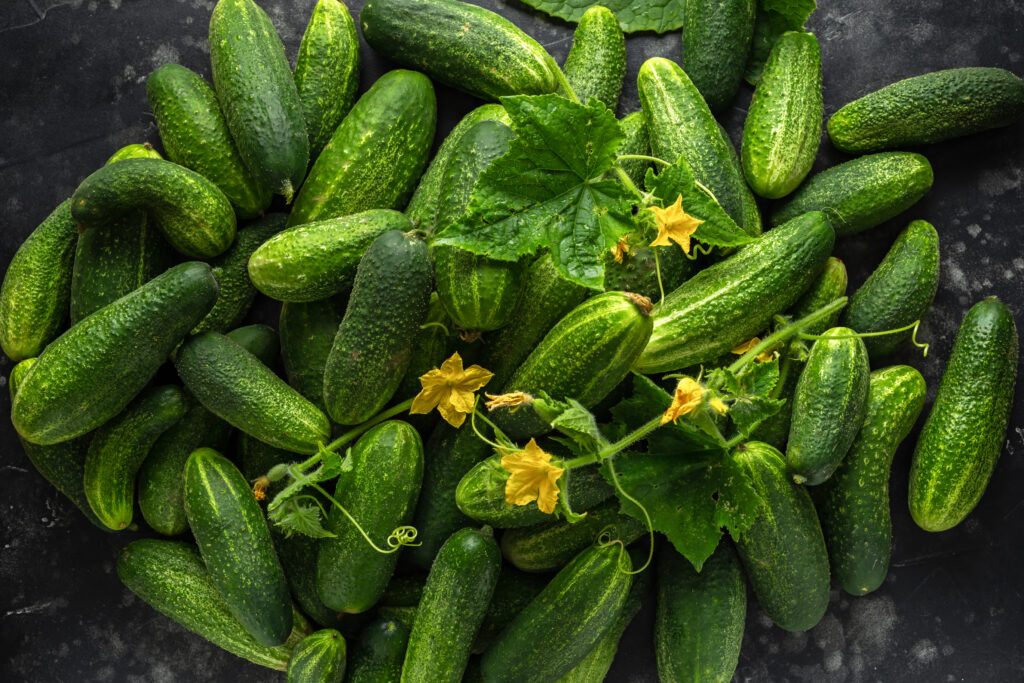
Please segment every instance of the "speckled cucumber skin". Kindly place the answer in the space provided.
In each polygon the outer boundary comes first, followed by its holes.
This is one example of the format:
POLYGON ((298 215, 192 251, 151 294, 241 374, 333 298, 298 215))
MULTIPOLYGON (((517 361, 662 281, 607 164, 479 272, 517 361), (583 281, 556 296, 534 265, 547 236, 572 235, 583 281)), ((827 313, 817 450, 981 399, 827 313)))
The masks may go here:
POLYGON ((309 162, 309 142, 299 94, 280 38, 267 14, 251 0, 219 0, 211 16, 208 35, 214 87, 229 130, 243 161, 260 184, 269 191, 283 195, 288 202, 302 183, 309 162))
POLYGON ((581 102, 585 103, 594 96, 614 112, 617 108, 626 72, 626 54, 625 39, 617 19, 612 11, 600 5, 594 5, 581 16, 574 33, 573 42, 563 67, 566 79, 581 102))
POLYGON ((842 151, 855 154, 937 142, 1012 124, 1024 115, 1024 82, 1011 72, 997 68, 970 67, 932 72, 899 81, 858 99, 842 107, 828 121, 827 129, 834 145, 842 151))
POLYGON ((95 429, 121 411, 148 382, 187 333, 213 306, 218 288, 209 266, 205 263, 189 262, 175 266, 137 290, 81 321, 48 346, 25 377, 12 407, 12 420, 19 433, 28 440, 45 445, 61 442, 95 429))
POLYGON ((926 158, 920 154, 905 152, 887 152, 860 157, 827 169, 813 176, 792 194, 771 216, 772 225, 778 225, 810 211, 823 211, 828 216, 838 236, 852 235, 872 228, 904 212, 922 198, 931 188, 934 179, 932 167, 926 158))
POLYGON ((1013 401, 1013 391, 1016 378, 1019 341, 1013 317, 1007 307, 993 297, 975 304, 966 315, 959 330, 934 403, 917 442, 911 467, 909 489, 909 504, 911 515, 920 528, 933 532, 943 531, 958 525, 973 510, 983 494, 1002 450, 1013 401))
POLYGON ((403 209, 427 162, 436 127, 436 99, 431 81, 421 73, 395 69, 381 77, 360 98, 338 127, 310 171, 307 179, 296 199, 289 222, 291 226, 343 216, 375 208, 403 209))
POLYGON ((759 510, 757 519, 736 543, 738 553, 761 608, 776 625, 788 631, 805 631, 816 625, 825 614, 829 600, 830 581, 828 556, 819 520, 807 489, 792 482, 781 454, 771 446, 758 442, 749 442, 736 449, 733 456, 742 467, 765 502, 759 510))
MULTIPOLYGON (((422 389, 421 376, 433 369, 438 368, 450 354, 448 350, 450 337, 457 333, 443 305, 434 292, 430 299, 427 317, 414 338, 410 362, 402 381, 393 398, 393 402, 402 401, 416 396, 422 389)), ((410 415, 407 419, 423 434, 431 431, 430 427, 441 418, 436 414, 426 414, 410 415)))
POLYGON ((69 296, 78 230, 77 225, 71 215, 70 200, 62 203, 39 225, 19 247, 7 268, 0 291, 0 345, 7 356, 15 362, 38 355, 57 334, 65 320, 69 296))
POLYGON ((399 683, 409 632, 408 627, 395 619, 381 618, 366 626, 360 634, 352 649, 352 654, 349 661, 347 683, 399 683))
POLYGON ((323 371, 335 335, 344 313, 343 303, 336 298, 330 297, 319 301, 304 303, 286 303, 282 305, 279 321, 281 350, 286 376, 290 385, 323 411, 323 371))
POLYGON ((685 0, 683 12, 682 41, 682 66, 706 101, 711 111, 720 111, 732 103, 742 83, 753 34, 757 4, 756 0, 740 0, 733 2, 722 2, 718 0, 685 0))
POLYGON ((338 631, 333 629, 324 629, 315 632, 303 639, 294 649, 288 664, 286 679, 287 683, 342 683, 346 666, 346 641, 338 631))
POLYGON ((201 175, 171 162, 149 158, 133 158, 105 166, 84 179, 72 197, 71 210, 73 217, 84 230, 98 228, 139 209, 144 209, 155 222, 171 246, 187 256, 201 259, 214 257, 226 251, 235 237, 236 223, 233 207, 218 187, 201 175))
POLYGON ((824 532, 833 571, 838 582, 847 593, 855 596, 870 593, 881 586, 887 574, 892 547, 889 482, 892 459, 900 443, 908 436, 922 410, 926 395, 925 381, 917 370, 908 366, 893 366, 872 372, 865 420, 844 461, 830 479, 812 492, 824 532))
POLYGON ((346 5, 339 0, 318 0, 300 43, 294 74, 294 78, 303 111, 309 138, 310 158, 315 160, 354 103, 359 83, 359 41, 354 21, 346 5))
POLYGON ((655 313, 654 328, 650 341, 633 368, 637 371, 646 374, 677 370, 712 360, 766 329, 773 316, 791 306, 819 276, 834 244, 834 232, 822 212, 812 212, 770 231, 724 260, 701 271, 668 295, 655 313))
POLYGON ((225 195, 235 208, 239 218, 248 219, 260 216, 270 203, 272 193, 252 176, 247 168, 232 138, 214 90, 202 77, 185 67, 177 64, 165 64, 150 74, 146 81, 146 90, 149 103, 155 117, 162 144, 169 160, 196 172, 212 181, 225 195))
POLYGON ((743 176, 742 162, 739 155, 730 138, 727 130, 719 123, 723 136, 728 144, 730 162, 741 179, 740 188, 740 198, 742 213, 742 221, 737 221, 738 225, 749 235, 753 237, 760 236, 764 231, 763 219, 757 198, 752 191, 743 176))
MULTIPOLYGON (((651 143, 643 111, 637 111, 622 117, 619 121, 621 129, 625 137, 619 148, 619 155, 651 155, 651 143)), ((642 160, 623 160, 620 165, 634 183, 639 187, 643 184, 650 162, 642 160)))
MULTIPOLYGON (((420 490, 423 468, 423 447, 419 436, 409 424, 393 420, 382 423, 364 434, 349 453, 333 495, 358 522, 368 536, 380 547, 385 547, 387 538, 397 527, 409 524, 420 490)), ((317 581, 321 600, 330 608, 340 612, 359 613, 370 609, 381 596, 394 571, 397 561, 397 554, 382 554, 372 548, 342 512, 332 506, 325 527, 337 536, 321 540, 317 560, 317 581)))
MULTIPOLYGON (((940 271, 939 237, 934 227, 926 221, 914 221, 900 234, 879 266, 852 296, 842 316, 842 324, 861 333, 879 332, 904 327, 924 317, 930 308, 938 287, 940 271)), ((872 361, 894 352, 912 337, 912 329, 901 333, 865 338, 864 342, 872 361)))
POLYGON ((154 149, 150 143, 136 143, 124 146, 116 151, 105 163, 109 164, 114 162, 132 158, 149 158, 162 159, 161 154, 154 149))

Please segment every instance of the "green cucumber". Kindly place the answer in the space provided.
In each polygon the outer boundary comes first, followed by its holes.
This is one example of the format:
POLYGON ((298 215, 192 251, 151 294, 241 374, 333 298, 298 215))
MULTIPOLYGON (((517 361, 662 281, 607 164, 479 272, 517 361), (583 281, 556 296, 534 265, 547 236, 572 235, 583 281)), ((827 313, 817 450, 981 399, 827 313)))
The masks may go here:
POLYGON ((731 104, 742 83, 753 36, 757 4, 756 0, 740 0, 736 2, 720 2, 716 0, 686 0, 683 4, 682 49, 682 66, 707 103, 711 111, 721 111, 731 104))
POLYGON ((259 643, 269 646, 280 645, 287 640, 293 625, 291 601, 285 576, 275 552, 265 518, 248 482, 235 465, 212 449, 200 448, 190 455, 184 468, 185 494, 185 509, 189 524, 217 592, 223 597, 231 613, 259 643))
POLYGON ((277 332, 271 327, 264 324, 257 323, 234 329, 224 335, 256 357, 260 362, 272 368, 276 365, 280 350, 280 345, 277 332))
POLYGON ((359 41, 354 21, 346 5, 340 0, 317 0, 300 44, 294 74, 294 79, 301 104, 309 138, 309 155, 312 160, 316 158, 354 103, 359 83, 359 41))
POLYGON ((366 626, 360 634, 353 648, 349 662, 346 683, 399 683, 410 629, 395 619, 381 618, 366 626))
POLYGON ((379 607, 406 607, 419 605, 426 579, 426 574, 417 573, 393 577, 387 587, 378 604, 379 607))
POLYGON ((589 652, 613 625, 624 605, 632 582, 631 563, 628 556, 617 543, 602 547, 594 546, 583 551, 568 565, 559 572, 538 596, 517 615, 483 656, 481 664, 484 679, 492 682, 513 681, 520 683, 554 681, 571 671, 589 652))
POLYGON ((269 17, 251 0, 219 0, 211 16, 208 34, 213 82, 229 130, 242 159, 251 173, 264 188, 282 195, 288 203, 305 178, 309 157, 309 143, 300 99, 282 43, 269 17))
POLYGON ((1005 69, 970 67, 932 72, 899 81, 862 97, 840 108, 828 121, 827 129, 834 145, 843 152, 862 153, 939 142, 953 138, 1009 125, 1024 116, 1024 81, 1005 69))
POLYGON ((575 29, 572 45, 563 67, 565 78, 580 101, 585 104, 592 96, 600 101, 613 112, 617 109, 626 71, 626 52, 625 39, 617 18, 611 10, 596 4, 583 13, 575 29))
POLYGON ((843 460, 863 422, 866 413, 870 372, 869 358, 863 340, 854 336, 855 331, 844 327, 835 327, 825 332, 813 345, 794 391, 791 424, 787 443, 786 458, 791 476, 797 484, 818 485, 827 480, 843 460))
POLYGON ((216 94, 211 86, 202 77, 185 67, 177 64, 166 64, 153 71, 146 80, 146 90, 149 103, 155 117, 162 144, 168 159, 209 179, 222 191, 242 219, 254 218, 262 214, 270 204, 271 193, 254 178, 247 168, 233 140, 216 94))
POLYGON ((105 163, 108 164, 126 159, 135 158, 149 158, 162 159, 163 157, 153 147, 149 142, 144 143, 138 143, 127 145, 117 150, 105 163))
MULTIPOLYGON (((359 524, 368 537, 380 548, 387 548, 386 540, 396 528, 409 523, 419 494, 423 468, 423 447, 419 436, 408 423, 391 420, 383 423, 366 432, 350 451, 333 496, 359 524)), ((397 558, 395 553, 383 554, 371 546, 351 521, 337 507, 331 507, 326 527, 335 537, 321 539, 317 560, 317 581, 321 598, 327 606, 339 612, 359 613, 370 609, 382 595, 395 569, 397 558)))
MULTIPOLYGON (((12 405, 12 420, 19 433, 30 441, 46 445, 61 442, 95 429, 120 412, 149 381, 189 330, 211 309, 217 295, 217 283, 206 263, 188 262, 174 267, 136 290, 81 321, 48 346, 27 374, 12 405)), ((133 163, 130 159, 114 165, 133 163)))
POLYGON ((762 611, 777 625, 788 631, 805 631, 817 624, 825 614, 829 598, 830 584, 828 556, 821 527, 813 504, 806 488, 792 482, 782 455, 771 446, 758 442, 749 442, 735 449, 733 456, 764 501, 755 522, 737 541, 737 550, 762 611))
POLYGON ((650 341, 634 367, 636 371, 646 374, 673 371, 713 360, 767 328, 774 315, 790 307, 818 277, 834 245, 834 233, 823 213, 814 211, 766 233, 762 237, 723 260, 701 271, 667 296, 657 311, 650 341))
POLYGON ((1013 401, 1013 390, 1017 374, 1018 338, 1013 316, 1007 307, 993 297, 974 304, 965 317, 958 332, 932 408, 918 438, 911 467, 909 489, 909 504, 911 515, 919 527, 932 532, 943 531, 958 525, 973 510, 983 494, 1002 450, 1013 401))
POLYGON ((265 667, 285 671, 293 649, 310 631, 309 625, 297 611, 293 611, 293 628, 286 641, 281 645, 269 647, 260 643, 250 635, 234 616, 221 596, 196 547, 192 544, 160 539, 139 539, 122 549, 117 561, 117 573, 124 585, 152 607, 190 631, 233 654, 265 667))
MULTIPOLYGON (((740 184, 740 199, 742 214, 742 220, 737 223, 749 236, 758 237, 763 233, 763 221, 757 198, 744 179, 740 184)), ((722 133, 727 142, 730 161, 740 178, 743 178, 742 162, 736 149, 732 143, 727 130, 719 124, 722 133)))
POLYGON ((400 680, 410 683, 425 681, 458 683, 462 678, 477 633, 497 582, 501 565, 501 554, 489 528, 481 530, 467 528, 456 532, 441 547, 433 563, 417 608, 418 617, 411 631, 400 680))
POLYGON ((343 425, 358 424, 370 418, 386 405, 401 383, 410 362, 413 342, 428 312, 432 276, 428 246, 419 236, 394 230, 383 233, 370 245, 359 264, 346 311, 328 356, 324 374, 324 402, 332 419, 343 425))
MULTIPOLYGON (((788 314, 794 321, 806 317, 836 300, 845 296, 848 285, 848 273, 845 265, 840 259, 830 256, 826 261, 818 279, 799 299, 790 310, 788 314)), ((802 329, 803 333, 811 335, 820 335, 837 324, 840 318, 842 309, 802 329)))
MULTIPOLYGON (((393 399, 401 401, 415 396, 423 389, 419 378, 432 369, 439 368, 448 355, 448 347, 449 337, 455 332, 451 320, 435 292, 431 297, 427 316, 419 331, 415 335, 411 359, 405 375, 393 399)), ((435 416, 429 415, 411 415, 407 418, 418 428, 432 424, 435 416)))
POLYGON ((412 71, 396 70, 383 75, 360 98, 338 127, 310 171, 307 179, 296 199, 289 222, 291 226, 334 218, 377 208, 402 209, 426 165, 436 127, 436 100, 432 84, 425 75, 412 71))
POLYGON ((323 411, 323 371, 333 340, 344 313, 342 302, 332 296, 319 301, 304 303, 284 303, 281 308, 279 323, 280 343, 285 372, 290 385, 323 411))
MULTIPOLYGON (((934 227, 925 220, 912 221, 900 234, 881 263, 858 290, 853 294, 843 314, 842 324, 861 333, 874 333, 908 326, 921 319, 927 314, 938 288, 940 269, 939 236, 934 227)), ((901 333, 863 338, 871 359, 877 359, 893 352, 912 337, 912 329, 901 333)))
POLYGON ((503 96, 554 93, 558 85, 554 61, 544 48, 510 21, 484 8, 453 0, 371 0, 361 9, 360 20, 363 36, 372 47, 391 61, 423 71, 436 80, 486 100, 496 101, 503 96))
POLYGON ((504 630, 511 620, 536 598, 546 586, 549 580, 549 575, 525 573, 504 564, 501 569, 496 587, 473 645, 473 653, 478 655, 486 651, 504 630))
POLYGON ((831 560, 831 566, 839 584, 851 595, 863 595, 880 588, 887 574, 892 548, 889 484, 892 459, 899 445, 909 434, 922 410, 926 395, 926 382, 917 370, 907 366, 894 366, 872 372, 865 420, 847 456, 830 480, 813 492, 831 560))
POLYGON ((682 556, 669 547, 659 555, 657 567, 657 611, 654 636, 658 675, 663 681, 699 681, 709 683, 729 683, 737 667, 743 637, 747 608, 746 580, 738 557, 731 543, 724 539, 699 572, 682 556))
MULTIPOLYGON (((618 150, 619 155, 634 155, 649 156, 651 152, 651 143, 643 111, 636 111, 620 119, 620 127, 625 137, 618 150)), ((646 160, 630 159, 618 163, 630 178, 638 187, 643 184, 650 162, 646 160)))
POLYGON ((29 236, 18 248, 7 268, 0 291, 0 345, 7 356, 15 362, 38 355, 57 335, 66 319, 78 229, 70 211, 70 201, 65 201, 58 206, 29 236))
POLYGON ((752 190, 760 196, 775 199, 788 195, 801 183, 813 165, 821 139, 823 114, 821 57, 817 39, 812 33, 787 31, 776 40, 754 92, 744 126, 741 155, 744 174, 752 190))
POLYGON ((303 639, 294 649, 288 664, 286 682, 291 683, 342 683, 345 672, 346 658, 346 641, 338 631, 331 629, 324 629, 315 632, 303 639))
POLYGON ((667 292, 674 290, 695 273, 699 267, 696 261, 688 258, 680 248, 660 249, 649 246, 648 240, 632 232, 627 238, 628 251, 622 256, 621 262, 617 262, 609 252, 605 260, 604 291, 626 291, 642 295, 654 301, 660 300, 662 287, 667 292), (660 273, 661 279, 660 286, 658 278, 660 273))
POLYGON ((100 228, 139 209, 146 210, 171 246, 186 256, 197 258, 211 258, 226 251, 235 237, 236 223, 234 210, 227 198, 217 186, 199 174, 171 162, 149 158, 133 158, 105 166, 83 180, 71 199, 71 214, 83 229, 100 228))
POLYGON ((110 529, 121 530, 129 526, 133 516, 136 475, 154 443, 167 429, 180 420, 187 410, 180 387, 167 385, 154 387, 139 395, 125 411, 99 428, 91 438, 86 457, 83 478, 85 492, 91 508, 99 519, 110 529))
POLYGON ((772 225, 778 225, 810 211, 822 211, 827 214, 838 236, 852 235, 872 228, 902 213, 920 200, 931 189, 934 177, 931 165, 925 157, 919 154, 906 152, 890 152, 863 156, 827 169, 811 177, 771 214, 772 225))

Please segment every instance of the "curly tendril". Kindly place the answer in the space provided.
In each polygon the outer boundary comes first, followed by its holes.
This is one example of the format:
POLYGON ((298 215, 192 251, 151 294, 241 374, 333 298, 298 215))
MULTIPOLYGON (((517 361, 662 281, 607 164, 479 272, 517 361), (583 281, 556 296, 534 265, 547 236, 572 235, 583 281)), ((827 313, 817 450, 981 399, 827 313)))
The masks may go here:
MULTIPOLYGON (((647 559, 639 569, 629 570, 624 569, 622 563, 622 556, 625 551, 625 545, 620 539, 610 540, 602 544, 600 540, 607 528, 599 535, 599 544, 602 548, 617 542, 620 546, 619 567, 623 573, 634 575, 638 574, 647 569, 653 559, 654 539, 653 525, 649 514, 645 507, 622 487, 617 473, 614 466, 614 456, 607 458, 608 468, 612 478, 613 486, 619 495, 630 501, 643 512, 649 536, 649 551, 647 559)), ((608 532, 607 538, 610 539, 612 533, 608 532)))

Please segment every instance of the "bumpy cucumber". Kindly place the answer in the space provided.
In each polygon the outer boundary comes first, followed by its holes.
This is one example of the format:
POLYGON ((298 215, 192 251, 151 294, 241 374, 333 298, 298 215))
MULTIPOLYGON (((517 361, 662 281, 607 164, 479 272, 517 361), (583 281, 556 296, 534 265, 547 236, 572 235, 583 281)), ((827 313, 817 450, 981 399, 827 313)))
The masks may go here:
MULTIPOLYGON (((755 237, 760 236, 763 232, 763 220, 757 198, 752 191, 744 179, 740 184, 740 199, 743 221, 738 221, 738 225, 750 236, 755 237)), ((727 142, 730 160, 738 175, 743 178, 742 162, 736 149, 732 143, 727 130, 719 123, 722 133, 727 142)))
MULTIPOLYGON (((651 145, 646 122, 642 111, 637 111, 623 117, 619 121, 621 129, 625 137, 619 149, 619 155, 640 155, 647 156, 651 154, 651 145)), ((650 166, 649 161, 632 159, 633 160, 623 160, 620 165, 637 187, 642 185, 646 175, 646 171, 650 166)))
MULTIPOLYGON (((397 402, 416 396, 422 389, 420 377, 432 369, 439 368, 448 355, 449 337, 459 333, 453 327, 452 322, 436 293, 431 296, 427 317, 414 339, 411 359, 405 375, 394 397, 397 402)), ((433 419, 439 416, 430 414, 418 415, 407 417, 422 433, 429 431, 421 428, 433 424, 433 419)))
POLYGON ((879 588, 887 575, 892 546, 889 489, 891 463, 896 450, 912 429, 923 407, 926 394, 925 382, 919 371, 907 366, 894 366, 872 372, 865 420, 845 459, 830 480, 813 491, 831 560, 831 566, 840 585, 851 595, 863 595, 879 588))
POLYGON ((521 572, 507 565, 503 565, 491 600, 473 646, 473 654, 480 654, 485 652, 503 631, 510 621, 538 596, 548 583, 549 577, 545 575, 521 572))
POLYGON ((715 0, 685 0, 683 10, 682 45, 682 66, 704 98, 712 111, 722 110, 730 104, 736 95, 742 82, 753 35, 757 4, 756 0, 740 0, 736 2, 719 2, 715 0))
POLYGON ((347 683, 399 683, 410 629, 398 620, 383 618, 377 620, 366 626, 360 634, 352 650, 352 654, 349 661, 347 683))
POLYGON ((323 410, 323 371, 335 335, 344 313, 342 302, 332 296, 322 300, 308 303, 286 303, 282 305, 279 321, 281 353, 287 378, 290 385, 311 402, 323 410))
MULTIPOLYGON (((793 306, 788 313, 794 321, 805 317, 822 308, 845 295, 848 287, 848 273, 845 265, 840 259, 830 256, 826 261, 820 275, 817 280, 800 298, 793 306)), ((840 310, 803 328, 802 332, 811 335, 820 335, 837 324, 842 313, 840 310)))
POLYGON ((162 159, 163 157, 154 149, 150 143, 138 143, 127 145, 117 150, 105 163, 108 164, 126 159, 135 158, 149 158, 162 159))
POLYGON ((697 262, 689 259, 680 248, 655 248, 648 245, 649 238, 644 239, 632 234, 627 237, 628 250, 623 256, 621 262, 616 262, 610 252, 605 261, 604 291, 624 291, 636 293, 655 301, 660 300, 662 287, 667 292, 672 291, 694 274, 698 268, 697 262), (661 285, 657 279, 660 271, 661 285), (657 261, 655 254, 657 249, 657 261))
POLYGON ((957 525, 973 510, 983 494, 1002 450, 1013 400, 1013 390, 1017 374, 1018 338, 1013 316, 1006 306, 991 297, 974 305, 966 315, 959 330, 934 403, 917 442, 910 473, 909 506, 914 522, 927 531, 944 531, 957 525))
POLYGON ((346 641, 338 631, 331 629, 324 629, 315 632, 303 639, 294 649, 287 668, 287 683, 341 683, 344 677, 346 660, 346 641))
POLYGON ((231 330, 225 336, 241 346, 267 366, 272 368, 276 366, 279 355, 280 345, 277 333, 271 326, 259 323, 255 323, 231 330))
POLYGON ((626 53, 625 40, 617 18, 611 10, 596 4, 583 13, 576 27, 572 45, 563 67, 566 79, 580 101, 585 103, 594 96, 614 112, 617 108, 626 72, 626 53))

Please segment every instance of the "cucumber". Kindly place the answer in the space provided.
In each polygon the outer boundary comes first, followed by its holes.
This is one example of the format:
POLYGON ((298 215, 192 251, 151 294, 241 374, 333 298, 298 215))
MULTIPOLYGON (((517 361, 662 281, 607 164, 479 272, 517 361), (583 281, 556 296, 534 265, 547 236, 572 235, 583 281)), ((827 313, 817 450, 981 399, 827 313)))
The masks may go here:
POLYGON ((346 642, 340 633, 333 629, 324 629, 315 632, 303 639, 294 649, 288 664, 286 682, 291 683, 341 683, 344 677, 346 661, 346 642))
POLYGON ((212 582, 232 613, 257 642, 267 646, 280 645, 286 641, 293 626, 292 609, 285 576, 274 550, 270 534, 261 509, 246 479, 235 465, 212 449, 200 448, 189 456, 184 469, 184 498, 186 515, 212 582))
POLYGON ((764 501, 755 522, 736 542, 737 550, 762 611, 778 626, 789 631, 805 631, 817 624, 825 614, 828 605, 830 585, 828 556, 820 524, 807 489, 791 481, 781 454, 771 446, 758 442, 749 442, 735 449, 733 456, 764 501))
POLYGON ((503 631, 510 621, 537 597, 549 582, 549 576, 545 575, 521 572, 505 564, 501 569, 496 587, 473 645, 473 654, 484 653, 503 631))
POLYGON ((501 553, 490 529, 486 527, 482 530, 467 528, 456 532, 442 545, 432 566, 417 608, 418 617, 411 631, 400 680, 410 683, 429 681, 458 683, 462 679, 471 651, 472 645, 496 585, 501 565, 501 553))
POLYGON ((907 366, 894 366, 872 372, 865 420, 846 458, 829 481, 815 490, 813 495, 824 532, 833 570, 839 584, 851 595, 863 595, 880 588, 887 574, 892 548, 889 485, 892 459, 899 445, 909 434, 922 410, 926 395, 925 381, 917 370, 907 366))
POLYGON ((423 71, 435 80, 486 100, 496 101, 503 96, 554 93, 558 85, 554 61, 543 47, 508 20, 486 9, 454 0, 369 0, 360 12, 360 20, 364 39, 378 52, 393 62, 423 71))
MULTIPOLYGON (((427 317, 414 339, 411 359, 405 375, 393 399, 400 401, 415 397, 423 388, 419 378, 432 369, 439 368, 447 356, 449 337, 455 332, 450 318, 435 292, 430 299, 427 317)), ((431 431, 425 427, 432 427, 436 420, 436 415, 419 415, 410 415, 406 418, 422 433, 431 431)))
POLYGON ((149 158, 133 158, 105 166, 83 180, 71 199, 71 214, 83 229, 99 228, 140 209, 146 210, 171 246, 186 256, 203 259, 216 256, 227 250, 235 236, 236 224, 234 210, 227 198, 218 187, 201 175, 171 162, 149 158))
POLYGON ((229 332, 225 336, 252 354, 262 363, 273 369, 279 356, 280 346, 278 336, 275 330, 267 325, 258 323, 237 328, 229 332))
MULTIPOLYGON (((187 262, 174 267, 138 289, 81 321, 48 346, 25 377, 12 406, 12 420, 16 429, 26 440, 45 445, 61 442, 91 431, 119 413, 149 381, 183 337, 211 309, 217 295, 217 285, 208 264, 196 262, 187 262)), ((132 163, 130 159, 115 165, 132 163)))
MULTIPOLYGON (((620 128, 624 135, 624 139, 617 152, 621 155, 640 155, 647 156, 651 154, 651 143, 643 111, 637 111, 623 117, 619 120, 620 128)), ((624 160, 619 164, 630 178, 638 187, 643 184, 650 162, 643 160, 624 160)))
POLYGON ((189 339, 176 353, 174 365, 185 386, 208 410, 233 426, 271 445, 297 453, 310 454, 317 452, 319 444, 329 441, 331 430, 327 417, 314 405, 300 395, 250 352, 224 335, 213 332, 205 332, 189 339))
POLYGON ((909 489, 909 504, 911 515, 920 528, 934 532, 947 530, 959 524, 973 509, 983 494, 1002 450, 1013 400, 1013 390, 1017 374, 1018 338, 1013 316, 1007 307, 993 297, 974 304, 965 317, 958 332, 932 408, 918 438, 911 466, 909 489))
POLYGON ((827 480, 843 460, 863 422, 866 413, 870 372, 869 358, 863 340, 852 336, 856 332, 844 327, 835 327, 825 332, 813 345, 794 391, 792 416, 786 453, 789 472, 797 484, 818 485, 827 480))
POLYGON ((359 41, 354 21, 346 5, 340 0, 317 0, 300 44, 294 74, 294 78, 309 138, 309 155, 312 160, 316 158, 354 103, 359 83, 359 41))
POLYGON ((109 528, 115 530, 125 529, 132 522, 136 475, 154 443, 167 429, 180 420, 187 410, 180 387, 166 385, 154 387, 141 394, 125 411, 99 428, 91 438, 86 456, 83 477, 85 494, 92 509, 100 520, 109 528))
POLYGON ((327 357, 344 312, 342 302, 332 296, 319 301, 304 303, 286 303, 282 305, 279 322, 281 352, 288 383, 307 399, 323 411, 323 372, 327 357))
POLYGON ((108 164, 126 159, 135 158, 149 158, 162 159, 163 157, 154 149, 150 143, 146 142, 127 145, 117 150, 105 163, 108 164))
POLYGON ((696 261, 690 260, 680 248, 666 248, 657 250, 657 261, 655 254, 656 247, 649 247, 647 240, 636 234, 631 234, 627 237, 628 251, 623 257, 621 262, 616 262, 609 252, 605 259, 604 291, 627 291, 642 295, 654 301, 660 300, 662 287, 668 293, 679 286, 695 273, 699 267, 696 261), (659 268, 661 276, 661 285, 659 286, 658 278, 659 268))
POLYGON ((324 402, 332 419, 343 425, 358 424, 370 418, 386 405, 401 383, 411 358, 413 342, 428 312, 432 276, 428 246, 418 236, 394 230, 382 234, 370 245, 359 264, 347 308, 327 359, 324 375, 324 402))
POLYGON ((572 45, 563 67, 565 77, 578 99, 585 104, 592 96, 614 112, 617 108, 626 72, 626 52, 625 39, 614 12, 602 6, 595 5, 582 14, 575 30, 572 45))
MULTIPOLYGON (((789 311, 789 315, 794 321, 806 317, 836 300, 845 296, 848 285, 848 273, 845 265, 840 259, 830 256, 826 261, 818 279, 798 300, 789 311)), ((820 335, 837 324, 842 313, 842 309, 804 328, 802 332, 811 335, 820 335)))
POLYGON ((787 31, 776 40, 755 90, 744 125, 741 155, 744 174, 752 190, 760 196, 775 199, 788 195, 801 183, 813 165, 821 139, 823 114, 821 57, 817 39, 812 33, 787 31))
POLYGON ((248 170, 233 140, 216 94, 211 86, 202 77, 185 67, 177 64, 165 64, 154 71, 146 78, 146 90, 149 103, 155 117, 162 144, 168 159, 209 179, 222 191, 242 219, 254 218, 262 214, 270 204, 271 194, 248 170))
MULTIPOLYGON (((740 184, 740 200, 743 219, 738 224, 747 234, 753 237, 759 237, 763 232, 763 222, 760 208, 756 197, 744 179, 740 184)), ((742 162, 736 149, 732 143, 727 130, 719 123, 723 136, 727 142, 730 161, 738 175, 743 178, 742 162)))
POLYGON ((293 195, 304 179, 309 159, 309 143, 300 99, 282 43, 269 17, 251 0, 219 0, 211 16, 208 34, 213 82, 228 128, 242 158, 250 172, 264 188, 281 195, 290 203, 293 195))
MULTIPOLYGON (((900 234, 881 263, 851 298, 843 314, 842 323, 860 333, 880 332, 907 326, 924 317, 930 308, 938 287, 940 271, 939 237, 934 227, 925 220, 912 221, 900 234)), ((893 352, 912 337, 912 329, 896 334, 863 338, 870 357, 874 360, 893 352)))
POLYGON ((774 315, 790 307, 818 277, 834 245, 834 233, 823 213, 812 212, 768 232, 761 238, 689 279, 665 298, 656 314, 650 341, 634 367, 636 371, 646 374, 673 371, 713 360, 767 328, 774 315))
POLYGON ((834 145, 843 152, 862 153, 938 142, 1012 124, 1024 114, 1024 81, 1005 69, 970 67, 937 71, 902 80, 864 96, 840 108, 828 121, 827 129, 834 145))
POLYGON ((757 4, 756 0, 739 0, 735 2, 720 2, 716 0, 687 0, 683 3, 682 50, 682 66, 707 103, 711 111, 721 111, 731 104, 742 83, 753 36, 757 4))
POLYGON ((518 683, 553 681, 568 673, 582 660, 613 625, 624 605, 632 582, 631 562, 618 543, 602 547, 595 546, 585 550, 557 574, 538 596, 517 615, 482 657, 481 668, 484 679, 490 682, 513 681, 518 683))
POLYGON ((281 645, 269 647, 260 643, 250 635, 234 616, 221 596, 196 547, 192 544, 160 539, 140 539, 131 543, 121 551, 117 561, 117 573, 124 585, 148 604, 185 628, 233 654, 265 667, 285 671, 293 649, 310 631, 308 623, 296 610, 293 614, 293 628, 286 641, 281 645))
POLYGON ((346 683, 399 683, 408 639, 410 631, 407 626, 394 619, 380 618, 364 628, 354 646, 348 668, 346 683))
POLYGON ((66 318, 78 230, 70 211, 70 201, 65 201, 58 206, 29 236, 18 248, 7 269, 0 292, 0 345, 7 356, 14 362, 37 356, 57 335, 66 318))
POLYGON ((710 683, 728 683, 732 679, 738 663, 745 625, 747 601, 746 580, 738 557, 731 543, 724 539, 698 573, 688 561, 668 547, 659 555, 657 567, 657 608, 654 636, 658 675, 663 681, 700 681, 710 683))
POLYGON ((403 209, 426 164, 435 132, 436 118, 436 100, 432 83, 421 73, 396 69, 385 74, 364 93, 338 127, 312 167, 292 210, 289 226, 319 221, 377 208, 403 209))
POLYGON ((827 169, 813 176, 772 213, 771 222, 775 226, 810 211, 824 211, 828 216, 838 236, 852 235, 872 228, 902 213, 915 204, 931 189, 934 177, 931 165, 925 157, 919 154, 906 152, 890 152, 863 156, 827 169))
MULTIPOLYGON (((423 468, 423 447, 419 436, 408 423, 391 420, 383 423, 366 432, 351 450, 337 484, 334 497, 360 525, 367 535, 378 547, 387 548, 386 540, 395 528, 409 523, 419 494, 423 468)), ((396 565, 397 554, 382 554, 373 548, 340 509, 332 506, 325 527, 336 537, 321 539, 317 560, 317 581, 321 598, 327 606, 339 612, 358 613, 371 609, 383 593, 396 565)))

